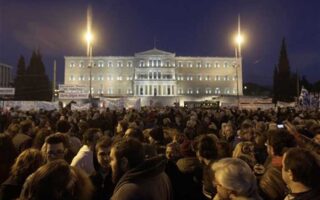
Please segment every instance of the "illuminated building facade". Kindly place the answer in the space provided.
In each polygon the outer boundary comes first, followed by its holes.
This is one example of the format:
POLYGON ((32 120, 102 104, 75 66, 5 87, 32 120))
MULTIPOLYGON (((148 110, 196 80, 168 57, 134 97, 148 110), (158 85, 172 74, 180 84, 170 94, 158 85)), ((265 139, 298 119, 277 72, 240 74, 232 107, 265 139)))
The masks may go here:
POLYGON ((8 65, 1 63, 0 64, 0 87, 9 87, 11 82, 12 82, 12 67, 8 65))
POLYGON ((125 57, 121 56, 112 56, 94 57, 90 60, 86 56, 81 57, 65 56, 65 71, 64 84, 69 85, 87 85, 89 90, 90 77, 92 80, 92 93, 94 97, 103 96, 115 96, 153 97, 157 96, 174 97, 199 97, 227 95, 242 95, 242 65, 241 58, 229 57, 194 57, 178 56, 174 53, 163 51, 155 48, 147 51, 136 53, 132 56, 125 57), (90 75, 90 70, 87 66, 92 66, 91 71, 91 78, 90 75))

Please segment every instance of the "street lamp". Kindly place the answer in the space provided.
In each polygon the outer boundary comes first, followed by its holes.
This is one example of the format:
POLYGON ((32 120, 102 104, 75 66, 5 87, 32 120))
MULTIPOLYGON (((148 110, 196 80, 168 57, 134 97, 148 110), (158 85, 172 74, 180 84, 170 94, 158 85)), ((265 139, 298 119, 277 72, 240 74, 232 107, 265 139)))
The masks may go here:
POLYGON ((237 99, 238 109, 240 105, 239 94, 239 85, 238 68, 240 67, 241 63, 241 57, 242 59, 241 52, 241 46, 244 41, 244 38, 242 34, 241 35, 240 24, 240 15, 238 18, 238 32, 236 36, 235 35, 235 40, 236 46, 235 51, 236 63, 234 67, 235 67, 236 73, 236 79, 237 95, 237 99))
POLYGON ((85 35, 85 39, 87 44, 87 55, 89 62, 88 66, 89 70, 89 97, 90 103, 92 100, 92 65, 92 47, 93 35, 91 31, 92 19, 91 21, 92 17, 91 7, 89 6, 87 10, 87 30, 85 35))

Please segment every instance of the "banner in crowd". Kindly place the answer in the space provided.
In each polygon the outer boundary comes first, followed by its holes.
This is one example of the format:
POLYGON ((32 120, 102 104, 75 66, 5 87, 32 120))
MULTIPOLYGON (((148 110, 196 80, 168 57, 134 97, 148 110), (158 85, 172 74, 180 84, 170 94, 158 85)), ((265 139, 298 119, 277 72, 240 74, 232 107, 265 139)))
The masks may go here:
POLYGON ((114 110, 126 108, 126 109, 131 108, 138 110, 142 109, 141 108, 141 99, 139 98, 133 98, 135 97, 129 98, 124 97, 122 98, 100 98, 100 102, 103 106, 102 107, 108 108, 112 110, 114 110))
POLYGON ((87 86, 79 85, 69 85, 59 84, 59 99, 79 99, 88 99, 89 95, 87 86))
POLYGON ((0 96, 13 95, 15 94, 15 88, 11 88, 5 87, 7 88, 1 87, 0 88, 0 96))
POLYGON ((89 110, 91 106, 91 104, 89 103, 79 105, 81 104, 73 104, 72 102, 71 106, 71 110, 75 111, 73 110, 82 111, 89 110))
POLYGON ((286 102, 278 101, 276 105, 276 106, 281 108, 292 107, 296 107, 296 102, 286 102))
POLYGON ((5 110, 9 110, 12 108, 16 109, 17 110, 27 111, 30 110, 36 110, 36 111, 40 110, 40 109, 49 111, 52 110, 57 110, 59 109, 59 105, 58 102, 54 102, 38 101, 3 101, 3 104, 2 104, 5 110))
POLYGON ((302 86, 302 87, 299 98, 299 106, 302 106, 304 108, 316 108, 316 109, 320 107, 320 99, 319 95, 317 96, 316 96, 313 94, 309 93, 309 91, 302 86))

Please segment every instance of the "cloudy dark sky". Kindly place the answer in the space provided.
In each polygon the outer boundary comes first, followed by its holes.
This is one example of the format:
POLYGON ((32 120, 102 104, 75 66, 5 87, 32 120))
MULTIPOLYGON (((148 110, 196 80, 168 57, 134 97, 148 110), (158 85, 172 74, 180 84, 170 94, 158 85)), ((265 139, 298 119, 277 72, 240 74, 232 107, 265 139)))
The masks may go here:
POLYGON ((82 38, 86 23, 86 9, 89 3, 93 6, 93 28, 97 37, 94 45, 93 54, 98 56, 116 55, 132 56, 136 52, 147 50, 153 48, 153 39, 158 38, 157 47, 163 50, 174 52, 179 56, 234 56, 234 46, 232 38, 237 29, 237 17, 240 13, 243 32, 246 36, 247 40, 242 49, 244 62, 244 82, 253 82, 271 86, 273 68, 277 64, 282 37, 286 37, 288 55, 292 72, 296 70, 313 82, 320 79, 320 1, 315 0, 166 0, 36 0, 0 0, 0 62, 16 67, 19 56, 24 55, 28 63, 31 54, 34 49, 39 48, 42 53, 48 74, 52 76, 53 59, 57 59, 58 69, 58 82, 63 82, 64 56, 85 56, 86 45, 82 38))

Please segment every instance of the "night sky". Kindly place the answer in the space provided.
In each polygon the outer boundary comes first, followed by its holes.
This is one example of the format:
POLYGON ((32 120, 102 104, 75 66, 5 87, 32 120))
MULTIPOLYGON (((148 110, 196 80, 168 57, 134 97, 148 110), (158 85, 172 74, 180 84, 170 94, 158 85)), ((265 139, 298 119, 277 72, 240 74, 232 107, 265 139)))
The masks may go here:
POLYGON ((281 41, 285 36, 291 70, 305 76, 312 82, 320 80, 320 0, 178 0, 97 0, 93 1, 77 0, 0 0, 0 62, 16 67, 19 56, 24 55, 28 64, 32 51, 39 48, 42 54, 46 68, 51 80, 53 68, 53 60, 57 59, 58 82, 63 83, 64 63, 64 56, 84 56, 86 52, 86 46, 83 36, 86 26, 86 11, 88 4, 92 4, 93 14, 93 28, 96 39, 93 49, 93 56, 132 56, 137 52, 143 51, 153 48, 155 37, 157 41, 157 48, 171 52, 175 52, 177 56, 234 56, 234 49, 233 36, 237 30, 237 16, 241 14, 241 24, 242 32, 246 37, 246 41, 242 48, 244 75, 244 82, 253 82, 265 85, 271 85, 274 66, 278 63, 281 41))

